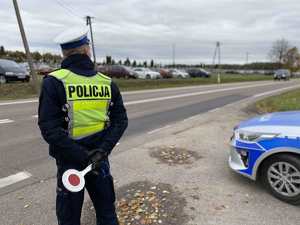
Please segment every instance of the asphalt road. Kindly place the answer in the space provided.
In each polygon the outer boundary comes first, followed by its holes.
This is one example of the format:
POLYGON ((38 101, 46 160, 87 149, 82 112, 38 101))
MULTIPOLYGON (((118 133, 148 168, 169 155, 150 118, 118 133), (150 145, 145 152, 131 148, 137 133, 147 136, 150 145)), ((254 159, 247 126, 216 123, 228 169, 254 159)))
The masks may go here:
MULTIPOLYGON (((261 82, 237 84, 215 85, 192 87, 155 90, 130 92, 123 93, 123 97, 127 108, 129 119, 129 126, 121 142, 125 142, 124 150, 129 149, 135 145, 143 143, 145 138, 138 138, 142 140, 133 140, 137 137, 147 133, 147 138, 151 138, 151 134, 154 134, 156 130, 173 123, 210 110, 221 107, 227 104, 259 94, 295 85, 295 81, 283 83, 271 82, 261 82)), ((32 177, 21 182, 0 189, 0 195, 11 191, 41 179, 46 179, 54 176, 54 169, 53 164, 48 156, 47 146, 41 137, 37 124, 37 111, 38 103, 33 100, 33 102, 25 102, 19 101, 14 104, 10 102, 5 102, 0 104, 0 179, 25 170, 31 173, 32 177)))
MULTIPOLYGON (((274 82, 270 81, 219 85, 214 85, 191 87, 143 91, 127 92, 122 94, 127 108, 129 119, 129 126, 118 147, 119 151, 127 151, 134 147, 153 139, 157 137, 155 132, 177 121, 183 120, 195 115, 207 112, 231 103, 244 99, 295 87, 296 85, 300 85, 300 82, 294 80, 286 82, 274 82)), ((37 110, 38 104, 36 100, 29 101, 6 102, 0 102, 0 196, 9 195, 10 193, 23 188, 54 177, 56 171, 54 161, 48 155, 47 145, 42 139, 37 124, 37 110), (27 171, 28 173, 19 174, 23 171, 27 171), (21 181, 15 183, 19 178, 21 181)), ((117 151, 112 154, 118 154, 117 151)))

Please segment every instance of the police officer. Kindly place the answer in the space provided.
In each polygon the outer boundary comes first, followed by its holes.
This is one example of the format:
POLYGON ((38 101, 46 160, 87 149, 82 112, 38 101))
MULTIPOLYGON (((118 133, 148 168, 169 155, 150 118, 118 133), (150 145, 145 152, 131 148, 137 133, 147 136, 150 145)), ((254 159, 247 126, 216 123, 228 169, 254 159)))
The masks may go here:
POLYGON ((114 188, 108 160, 108 156, 127 128, 128 121, 126 111, 124 107, 122 97, 116 84, 108 77, 95 71, 93 63, 90 58, 91 54, 87 33, 87 29, 75 28, 64 32, 56 38, 56 42, 60 44, 64 58, 61 65, 61 69, 52 72, 44 78, 39 101, 39 126, 43 137, 49 145, 49 154, 56 159, 57 169, 57 183, 56 212, 59 225, 80 225, 81 212, 84 198, 84 191, 74 193, 67 190, 62 183, 62 174, 69 169, 81 170, 93 162, 93 171, 85 176, 86 187, 96 211, 97 225, 117 225, 118 223, 114 204, 115 200, 114 188))

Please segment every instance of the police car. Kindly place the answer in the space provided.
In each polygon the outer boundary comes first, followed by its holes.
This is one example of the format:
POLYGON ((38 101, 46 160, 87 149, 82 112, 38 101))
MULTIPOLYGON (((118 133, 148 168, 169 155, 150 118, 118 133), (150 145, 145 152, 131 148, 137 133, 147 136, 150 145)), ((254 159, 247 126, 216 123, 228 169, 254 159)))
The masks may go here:
POLYGON ((300 204, 300 111, 291 111, 289 112, 281 112, 268 114, 250 119, 241 123, 234 128, 234 133, 231 139, 231 151, 229 159, 229 165, 233 170, 254 180, 260 179, 266 188, 277 198, 291 204, 300 204))

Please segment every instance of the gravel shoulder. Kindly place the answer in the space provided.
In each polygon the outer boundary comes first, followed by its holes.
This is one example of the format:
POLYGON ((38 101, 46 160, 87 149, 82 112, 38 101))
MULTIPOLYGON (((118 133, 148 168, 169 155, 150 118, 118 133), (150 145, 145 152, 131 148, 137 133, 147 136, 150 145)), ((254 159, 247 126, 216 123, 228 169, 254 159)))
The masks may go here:
MULTIPOLYGON (((118 207, 129 207, 133 214, 122 220, 127 224, 204 225, 267 225, 298 224, 300 219, 299 207, 289 205, 281 202, 269 195, 260 185, 234 173, 228 168, 229 139, 232 133, 232 128, 242 120, 255 115, 244 110, 248 106, 254 102, 248 99, 204 114, 198 115, 177 123, 170 127, 163 129, 157 133, 158 138, 136 148, 126 151, 118 152, 118 148, 122 148, 122 142, 115 150, 111 158, 112 172, 115 179, 118 207), (156 200, 161 196, 166 199, 167 204, 156 200), (144 211, 153 205, 150 215, 144 211), (170 223, 167 219, 172 217, 177 218, 170 223), (137 201, 144 201, 137 206, 133 205, 137 201)), ((36 224, 56 224, 55 217, 55 178, 0 197, 1 204, 0 209, 1 224, 10 225, 21 224, 25 225, 36 224)), ((87 197, 82 219, 84 225, 94 224, 93 209, 87 197)), ((126 210, 119 208, 123 215, 126 210)))

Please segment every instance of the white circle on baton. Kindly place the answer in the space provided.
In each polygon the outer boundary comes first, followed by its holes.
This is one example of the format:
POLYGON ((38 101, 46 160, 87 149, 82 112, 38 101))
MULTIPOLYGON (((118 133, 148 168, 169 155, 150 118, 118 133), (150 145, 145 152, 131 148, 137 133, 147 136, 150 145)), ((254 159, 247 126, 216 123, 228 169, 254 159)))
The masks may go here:
POLYGON ((67 190, 71 191, 72 192, 77 192, 81 191, 84 187, 85 185, 85 181, 84 176, 89 172, 92 170, 92 164, 89 165, 89 166, 84 169, 85 170, 79 171, 74 169, 70 169, 64 172, 62 179, 63 184, 67 190))

